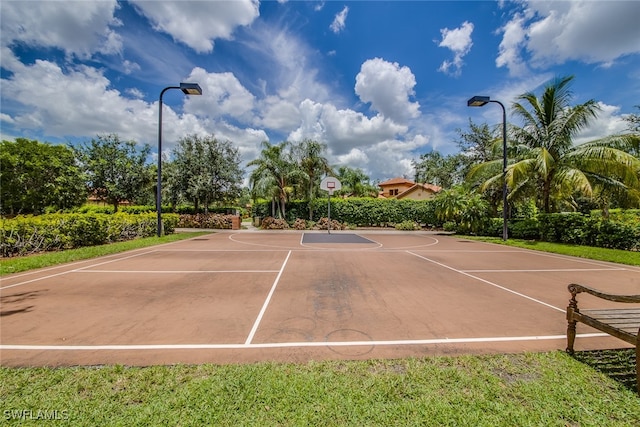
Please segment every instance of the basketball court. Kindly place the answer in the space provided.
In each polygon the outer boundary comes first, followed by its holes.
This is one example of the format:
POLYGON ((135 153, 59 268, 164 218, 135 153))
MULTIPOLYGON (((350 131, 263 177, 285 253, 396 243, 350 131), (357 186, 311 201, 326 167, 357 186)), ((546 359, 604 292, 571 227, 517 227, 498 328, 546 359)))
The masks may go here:
MULTIPOLYGON (((573 282, 620 294, 640 294, 640 268, 563 256, 421 232, 357 231, 306 232, 224 231, 174 243, 3 277, 0 287, 0 363, 4 366, 53 366, 110 364, 139 365, 188 363, 239 363, 268 360, 301 362, 324 359, 390 358, 448 354, 544 351, 565 348, 567 285, 573 282)), ((625 347, 625 343, 579 324, 575 350, 625 347)), ((608 303, 580 295, 580 308, 606 307, 608 303)))

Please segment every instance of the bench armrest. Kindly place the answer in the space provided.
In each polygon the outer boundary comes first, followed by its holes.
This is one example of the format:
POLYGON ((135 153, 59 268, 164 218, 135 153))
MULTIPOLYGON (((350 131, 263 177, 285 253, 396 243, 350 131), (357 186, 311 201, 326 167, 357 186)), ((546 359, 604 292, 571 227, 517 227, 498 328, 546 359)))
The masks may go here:
POLYGON ((629 303, 640 303, 640 295, 626 295, 608 294, 586 286, 578 284, 568 284, 568 289, 572 296, 572 300, 576 301, 575 300, 577 294, 584 292, 603 299, 616 302, 629 303))

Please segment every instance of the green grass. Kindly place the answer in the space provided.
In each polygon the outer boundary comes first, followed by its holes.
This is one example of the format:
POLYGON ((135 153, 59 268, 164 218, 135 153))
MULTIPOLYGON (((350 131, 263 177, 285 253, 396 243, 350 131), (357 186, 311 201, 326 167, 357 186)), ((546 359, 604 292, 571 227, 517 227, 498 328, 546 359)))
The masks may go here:
MULTIPOLYGON (((0 369, 0 398, 3 418, 20 417, 20 410, 29 410, 31 418, 43 410, 56 411, 63 424, 78 426, 116 425, 129 426, 167 425, 196 426, 208 425, 225 426, 346 426, 599 426, 637 426, 640 422, 640 398, 627 388, 561 352, 489 356, 434 357, 420 359, 312 362, 305 364, 264 363, 245 365, 162 366, 139 368, 117 366, 55 369, 49 368, 0 369)), ((32 420, 23 425, 35 425, 42 421, 32 420)))
POLYGON ((210 233, 204 232, 194 232, 190 233, 176 233, 165 236, 144 238, 104 245, 88 247, 62 251, 44 253, 40 254, 21 257, 7 258, 0 259, 0 276, 13 273, 21 272, 33 269, 45 267, 107 255, 150 246, 182 240, 210 233))
POLYGON ((467 239, 487 242, 553 253, 573 256, 628 265, 640 266, 640 252, 594 247, 555 243, 533 241, 518 239, 509 239, 504 242, 501 238, 470 236, 460 236, 467 239))

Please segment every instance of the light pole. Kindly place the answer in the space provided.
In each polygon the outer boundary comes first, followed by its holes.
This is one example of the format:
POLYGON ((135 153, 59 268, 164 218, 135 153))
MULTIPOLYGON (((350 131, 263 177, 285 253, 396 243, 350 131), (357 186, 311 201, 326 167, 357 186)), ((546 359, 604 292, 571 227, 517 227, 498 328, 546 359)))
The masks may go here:
POLYGON ((506 110, 503 104, 499 101, 495 100, 491 100, 489 96, 474 96, 467 101, 467 106, 472 107, 481 107, 491 102, 499 104, 501 106, 503 114, 502 126, 503 152, 503 230, 503 239, 505 242, 508 238, 507 213, 507 184, 506 180, 507 164, 507 147, 506 124, 506 110))
POLYGON ((170 86, 163 89, 160 94, 159 99, 159 118, 158 141, 157 177, 156 209, 157 211, 157 236, 160 237, 163 233, 161 214, 162 203, 161 192, 162 180, 161 169, 162 157, 161 159, 162 151, 162 118, 163 96, 166 91, 172 89, 181 89, 185 95, 202 95, 202 90, 197 83, 180 83, 180 86, 170 86))

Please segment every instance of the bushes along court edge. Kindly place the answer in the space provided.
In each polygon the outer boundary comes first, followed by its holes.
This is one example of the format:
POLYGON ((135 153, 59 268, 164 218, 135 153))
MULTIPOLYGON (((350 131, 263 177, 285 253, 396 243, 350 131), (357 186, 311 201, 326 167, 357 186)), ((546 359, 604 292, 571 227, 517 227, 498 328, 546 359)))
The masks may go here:
MULTIPOLYGON (((157 217, 155 213, 137 214, 118 213, 114 214, 90 213, 86 214, 48 214, 37 216, 19 216, 9 219, 2 219, 0 226, 0 256, 4 257, 28 255, 39 252, 69 249, 110 243, 155 235, 157 228, 157 217)), ((179 217, 175 214, 162 214, 165 234, 173 233, 178 224, 179 217)))

